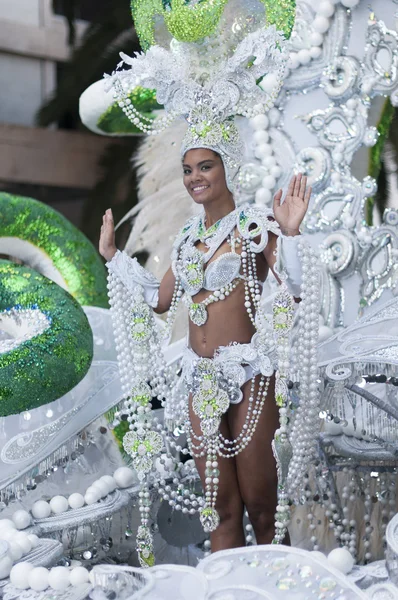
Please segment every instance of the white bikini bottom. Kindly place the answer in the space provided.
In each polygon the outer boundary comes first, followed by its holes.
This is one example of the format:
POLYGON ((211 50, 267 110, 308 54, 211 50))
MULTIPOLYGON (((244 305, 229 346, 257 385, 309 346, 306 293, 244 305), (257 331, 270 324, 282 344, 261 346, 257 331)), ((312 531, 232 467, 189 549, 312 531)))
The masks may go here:
POLYGON ((269 377, 274 373, 274 355, 273 348, 262 339, 259 334, 255 334, 249 344, 232 343, 228 346, 219 347, 216 351, 213 358, 204 358, 195 353, 193 349, 187 346, 184 351, 181 364, 182 370, 182 377, 190 392, 194 391, 202 383, 204 375, 209 369, 217 375, 218 385, 228 393, 230 403, 237 404, 242 400, 243 394, 241 389, 244 384, 259 374, 269 377))

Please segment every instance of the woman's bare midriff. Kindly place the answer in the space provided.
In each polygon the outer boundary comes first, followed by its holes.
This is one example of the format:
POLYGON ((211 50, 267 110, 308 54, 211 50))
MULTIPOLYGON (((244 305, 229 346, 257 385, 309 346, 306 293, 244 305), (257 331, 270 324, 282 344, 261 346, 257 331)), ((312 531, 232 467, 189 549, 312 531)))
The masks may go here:
MULTIPOLYGON (((249 343, 254 334, 255 330, 244 305, 245 301, 245 282, 241 280, 236 288, 224 300, 212 303, 207 308, 208 317, 206 323, 200 327, 189 321, 189 345, 197 355, 208 358, 212 358, 216 350, 221 346, 227 346, 233 342, 242 343, 249 343)), ((264 256, 260 253, 257 257, 257 273, 260 280, 264 282, 268 269, 264 256)), ((223 243, 208 264, 218 258, 221 254, 231 251, 228 243, 223 243)), ((203 289, 192 298, 194 302, 202 302, 212 293, 203 289)), ((205 248, 202 244, 196 245, 202 252, 205 248)), ((236 251, 240 253, 240 248, 236 251)))

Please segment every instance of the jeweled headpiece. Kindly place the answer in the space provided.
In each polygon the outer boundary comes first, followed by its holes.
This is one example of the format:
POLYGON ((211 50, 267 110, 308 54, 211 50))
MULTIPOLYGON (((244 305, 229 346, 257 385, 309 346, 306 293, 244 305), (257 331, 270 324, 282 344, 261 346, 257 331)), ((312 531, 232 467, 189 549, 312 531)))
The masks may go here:
POLYGON ((232 190, 235 176, 245 152, 235 121, 236 115, 251 117, 265 112, 272 106, 282 85, 287 58, 286 39, 290 34, 294 21, 295 2, 291 0, 207 0, 191 4, 183 0, 151 2, 133 0, 132 7, 137 31, 142 45, 146 51, 130 57, 121 52, 122 61, 112 76, 107 76, 121 108, 134 125, 147 134, 155 134, 169 126, 174 119, 182 116, 189 124, 181 149, 182 156, 191 148, 209 148, 220 155, 225 167, 227 186, 232 190), (165 107, 166 115, 155 120, 140 113, 134 106, 131 96, 137 86, 156 90, 157 102, 165 107))

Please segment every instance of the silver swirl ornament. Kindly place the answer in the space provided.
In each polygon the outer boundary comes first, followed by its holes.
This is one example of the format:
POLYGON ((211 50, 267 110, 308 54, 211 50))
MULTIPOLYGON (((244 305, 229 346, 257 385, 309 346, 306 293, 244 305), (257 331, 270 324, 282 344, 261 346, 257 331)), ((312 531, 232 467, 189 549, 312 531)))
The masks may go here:
POLYGON ((324 72, 322 79, 324 90, 331 100, 335 101, 344 102, 353 95, 353 91, 355 90, 358 83, 360 68, 359 62, 356 58, 349 56, 338 56, 324 72))

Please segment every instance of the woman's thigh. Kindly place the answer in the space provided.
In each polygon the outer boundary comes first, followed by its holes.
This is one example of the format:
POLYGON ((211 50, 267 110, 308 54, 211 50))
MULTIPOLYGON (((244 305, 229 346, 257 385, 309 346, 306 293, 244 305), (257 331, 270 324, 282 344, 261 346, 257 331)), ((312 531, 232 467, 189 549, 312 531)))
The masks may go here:
MULTIPOLYGON (((274 516, 277 500, 277 472, 271 444, 276 430, 279 425, 279 414, 274 397, 274 390, 275 380, 273 375, 270 380, 267 395, 253 437, 249 443, 236 457, 236 469, 239 487, 242 499, 248 510, 270 512, 274 516)), ((248 381, 242 389, 244 397, 239 404, 231 406, 228 412, 228 423, 233 439, 241 433, 246 418, 251 390, 251 381, 248 381)), ((256 376, 254 394, 258 392, 260 376, 256 376)))

